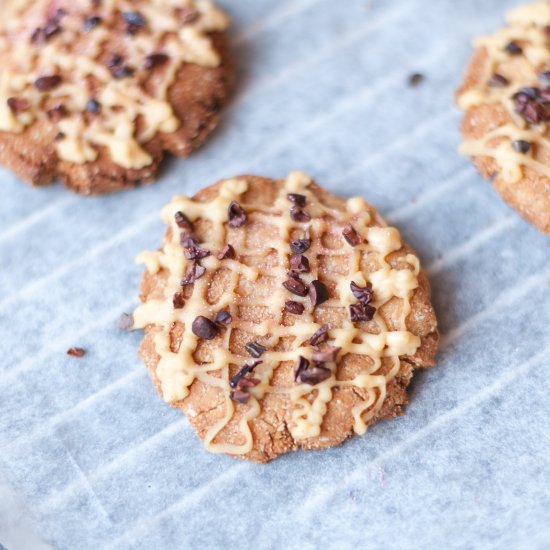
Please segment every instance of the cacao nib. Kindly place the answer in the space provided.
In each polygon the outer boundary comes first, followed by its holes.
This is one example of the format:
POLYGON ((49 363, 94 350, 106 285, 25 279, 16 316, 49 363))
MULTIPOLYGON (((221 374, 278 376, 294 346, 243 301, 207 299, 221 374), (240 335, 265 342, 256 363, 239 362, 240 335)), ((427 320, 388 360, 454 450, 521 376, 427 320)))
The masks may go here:
POLYGON ((299 254, 290 256, 290 267, 291 271, 298 273, 308 273, 310 270, 310 266, 308 258, 299 254))
POLYGON ((352 281, 350 284, 350 288, 355 298, 356 298, 361 302, 367 304, 371 302, 373 294, 373 290, 371 286, 361 287, 352 281))
POLYGON ((184 307, 185 303, 182 292, 178 292, 174 294, 173 299, 173 303, 174 309, 181 309, 184 307))
POLYGON ((356 304, 349 305, 351 321, 354 322, 367 322, 372 320, 376 312, 375 308, 369 305, 359 302, 356 304))
POLYGON ((250 342, 245 345, 246 352, 247 351, 248 352, 250 356, 257 359, 258 358, 262 356, 267 350, 267 348, 256 342, 250 342))
POLYGON ((237 228, 241 227, 245 225, 247 221, 247 216, 244 210, 238 202, 232 201, 229 207, 228 212, 228 225, 233 228, 237 228))
POLYGON ((224 310, 220 310, 217 314, 215 318, 215 322, 218 326, 225 327, 226 327, 230 325, 232 321, 232 317, 230 313, 228 311, 224 310))
POLYGON ((353 247, 358 246, 362 241, 361 237, 351 224, 347 224, 344 228, 342 232, 343 235, 348 244, 353 247))
POLYGON ((298 254, 302 254, 306 252, 310 248, 311 244, 311 239, 307 238, 302 238, 304 239, 299 239, 295 240, 290 243, 290 248, 293 253, 298 254))
POLYGON ((34 83, 35 88, 40 91, 43 92, 49 91, 59 86, 62 82, 62 76, 55 74, 38 78, 34 83))
POLYGON ((329 325, 325 324, 312 335, 308 341, 309 345, 316 346, 327 341, 328 337, 329 325))
POLYGON ((77 347, 72 347, 67 350, 67 354, 74 357, 79 358, 83 357, 86 353, 84 349, 77 347))
POLYGON ((228 259, 234 259, 235 257, 235 251, 232 245, 228 244, 227 244, 220 252, 217 257, 219 260, 228 259))
POLYGON ((229 384, 232 389, 238 387, 239 381, 255 369, 258 365, 263 362, 258 360, 248 364, 245 364, 237 374, 231 378, 229 384))
POLYGON ((329 292, 325 284, 318 280, 315 280, 310 283, 308 291, 309 297, 311 301, 313 308, 325 302, 329 299, 329 292))
POLYGON ((292 220, 296 222, 302 223, 306 223, 310 221, 311 220, 311 216, 301 208, 297 206, 293 206, 290 211, 290 215, 292 220))
POLYGON ((308 288, 304 282, 297 276, 290 276, 284 283, 283 281, 283 286, 290 292, 294 294, 299 296, 304 297, 308 294, 308 288))
POLYGON ((285 310, 290 313, 298 315, 304 314, 303 313, 305 309, 304 305, 298 302, 294 301, 287 301, 285 304, 285 310))
POLYGON ((192 285, 195 281, 199 279, 205 274, 206 270, 205 268, 196 262, 193 263, 188 269, 184 278, 181 282, 182 286, 192 285))
POLYGON ((305 207, 307 199, 306 196, 299 194, 292 193, 287 195, 288 200, 294 204, 295 205, 301 208, 305 207))
POLYGON ((209 319, 203 316, 199 316, 192 322, 192 332, 198 337, 205 340, 211 340, 215 338, 218 332, 217 326, 209 319))

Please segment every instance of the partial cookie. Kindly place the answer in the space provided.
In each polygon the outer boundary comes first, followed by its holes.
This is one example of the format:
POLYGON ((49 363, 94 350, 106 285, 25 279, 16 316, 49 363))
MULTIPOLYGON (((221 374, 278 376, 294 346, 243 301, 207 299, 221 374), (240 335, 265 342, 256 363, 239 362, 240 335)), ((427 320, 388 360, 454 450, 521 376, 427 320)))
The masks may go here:
POLYGON ((47 185, 57 176, 72 190, 87 194, 104 193, 153 181, 166 150, 184 158, 202 143, 219 122, 220 110, 226 101, 233 80, 233 69, 223 34, 229 19, 208 0, 8 0, 2 4, 3 17, 0 23, 0 162, 32 185, 47 185))
POLYGON ((208 450, 265 463, 283 453, 298 449, 319 449, 336 446, 354 434, 364 434, 367 426, 381 419, 399 416, 408 400, 406 389, 416 368, 434 365, 438 336, 436 319, 430 301, 430 286, 412 250, 403 243, 397 229, 387 227, 374 208, 358 197, 347 201, 328 193, 302 173, 293 173, 283 182, 248 175, 220 182, 199 192, 194 198, 176 197, 161 213, 168 227, 161 250, 142 253, 138 259, 146 265, 141 297, 143 304, 134 312, 134 328, 147 331, 139 352, 160 395, 171 405, 184 411, 208 450))
POLYGON ((541 231, 550 235, 550 99, 550 2, 539 2, 514 9, 507 14, 508 27, 474 42, 477 50, 466 73, 465 81, 457 93, 457 102, 466 113, 461 127, 464 140, 461 150, 463 154, 471 156, 484 177, 493 179, 494 187, 504 200, 541 231))

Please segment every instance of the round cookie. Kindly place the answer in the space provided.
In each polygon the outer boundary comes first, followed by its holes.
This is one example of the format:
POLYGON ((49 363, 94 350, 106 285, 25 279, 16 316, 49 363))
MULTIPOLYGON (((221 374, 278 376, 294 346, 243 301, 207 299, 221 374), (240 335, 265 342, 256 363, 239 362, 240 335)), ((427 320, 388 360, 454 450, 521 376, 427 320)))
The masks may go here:
POLYGON ((408 400, 406 389, 416 368, 434 365, 438 340, 437 323, 431 303, 429 284, 412 250, 402 242, 398 231, 386 225, 374 208, 358 197, 346 201, 325 191, 304 174, 295 171, 285 181, 244 176, 220 182, 199 192, 194 198, 175 197, 161 215, 168 227, 161 250, 142 253, 137 259, 146 265, 141 292, 142 305, 133 313, 134 329, 146 329, 140 352, 159 394, 171 405, 184 411, 208 450, 265 463, 283 453, 298 449, 321 449, 337 445, 356 433, 363 434, 374 421, 400 415, 408 400))
POLYGON ((220 110, 226 101, 232 84, 233 70, 223 32, 228 26, 228 18, 208 0, 7 0, 0 28, 0 162, 32 185, 46 185, 57 177, 76 192, 88 194, 105 193, 154 181, 165 151, 185 157, 202 143, 219 122, 220 110))
POLYGON ((508 26, 492 35, 475 40, 476 52, 467 71, 464 83, 457 92, 457 103, 465 113, 461 128, 464 139, 460 152, 473 158, 475 164, 486 179, 493 179, 494 187, 507 203, 544 233, 550 234, 550 106, 550 2, 541 2, 518 7, 507 14, 508 26))

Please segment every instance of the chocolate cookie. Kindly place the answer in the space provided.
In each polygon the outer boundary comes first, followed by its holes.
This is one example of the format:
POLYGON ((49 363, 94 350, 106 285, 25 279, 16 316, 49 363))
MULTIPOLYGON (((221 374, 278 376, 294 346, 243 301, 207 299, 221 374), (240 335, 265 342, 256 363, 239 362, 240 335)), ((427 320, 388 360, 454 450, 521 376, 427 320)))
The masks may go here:
POLYGON ((457 102, 466 113, 461 127, 464 140, 460 150, 464 154, 472 157, 476 165, 485 178, 492 178, 494 187, 504 200, 541 231, 550 235, 550 110, 550 2, 539 2, 514 9, 507 14, 508 26, 498 32, 474 41, 477 50, 466 73, 465 81, 457 93, 457 102))
POLYGON ((337 445, 355 434, 363 434, 374 421, 400 415, 407 400, 407 387, 416 368, 433 365, 438 341, 437 322, 431 305, 429 284, 413 251, 402 242, 398 231, 386 225, 374 208, 358 197, 345 201, 326 192, 303 173, 293 173, 283 182, 248 175, 220 182, 199 192, 194 198, 176 197, 161 213, 168 227, 162 250, 142 253, 138 259, 146 265, 141 296, 143 304, 134 312, 134 328, 147 331, 139 352, 160 395, 171 405, 183 410, 208 449, 264 463, 289 450, 320 449, 337 445))
POLYGON ((207 0, 7 0, 0 26, 0 162, 33 185, 46 185, 57 177, 73 190, 85 194, 104 193, 153 181, 165 151, 185 157, 201 144, 218 123, 220 110, 227 98, 231 86, 233 71, 223 33, 229 23, 227 17, 207 0))

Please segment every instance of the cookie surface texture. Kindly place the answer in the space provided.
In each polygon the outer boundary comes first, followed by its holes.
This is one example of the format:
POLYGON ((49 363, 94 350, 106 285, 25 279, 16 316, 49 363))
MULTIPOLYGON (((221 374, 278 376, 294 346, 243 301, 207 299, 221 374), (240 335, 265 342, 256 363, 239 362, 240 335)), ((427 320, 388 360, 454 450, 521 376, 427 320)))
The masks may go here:
POLYGON ((399 415, 407 401, 407 387, 416 368, 434 365, 438 336, 428 282, 413 251, 402 242, 398 230, 387 226, 372 207, 359 197, 346 201, 325 191, 303 173, 293 172, 285 181, 245 176, 220 182, 199 192, 193 199, 176 196, 161 214, 168 227, 161 250, 142 253, 137 260, 147 265, 142 283, 142 304, 134 313, 134 328, 147 331, 139 352, 160 395, 171 405, 184 411, 208 450, 265 463, 283 453, 299 449, 320 449, 338 445, 354 434, 363 434, 374 421, 399 415))
POLYGON ((234 71, 223 36, 230 20, 208 0, 8 0, 1 5, 4 12, 0 27, 0 162, 32 185, 46 185, 57 177, 74 191, 86 194, 105 193, 153 181, 165 152, 185 157, 201 144, 218 123, 221 109, 230 91, 234 71))
POLYGON ((550 235, 550 93, 550 2, 539 2, 518 7, 507 14, 508 26, 491 35, 475 40, 476 52, 467 70, 465 80, 457 94, 458 105, 465 113, 461 129, 464 140, 460 151, 473 158, 475 164, 485 178, 492 179, 495 188, 505 201, 542 232, 550 235))

